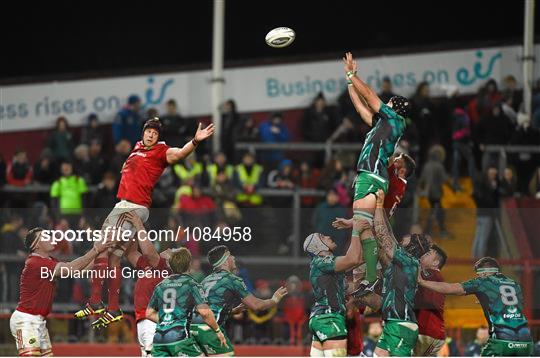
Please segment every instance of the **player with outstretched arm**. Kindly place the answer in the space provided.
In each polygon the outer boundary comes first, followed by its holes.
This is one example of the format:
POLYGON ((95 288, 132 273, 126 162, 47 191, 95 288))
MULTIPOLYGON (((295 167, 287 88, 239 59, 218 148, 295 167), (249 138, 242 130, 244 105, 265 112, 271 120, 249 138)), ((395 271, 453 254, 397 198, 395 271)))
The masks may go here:
POLYGON ((500 272, 500 265, 493 257, 483 257, 475 263, 474 267, 477 277, 462 283, 455 283, 437 282, 425 280, 422 276, 418 276, 418 283, 424 287, 446 295, 476 295, 489 325, 490 338, 482 350, 481 356, 530 356, 533 352, 533 344, 527 319, 523 313, 523 296, 521 286, 516 282, 500 272))
POLYGON ((30 253, 25 262, 24 268, 20 277, 20 296, 18 306, 11 316, 10 325, 11 332, 15 340, 19 356, 52 356, 52 347, 46 323, 46 317, 51 311, 56 288, 56 280, 60 275, 61 269, 66 268, 71 272, 82 270, 90 264, 99 254, 115 244, 109 237, 95 242, 93 247, 84 255, 70 262, 60 262, 50 256, 55 248, 54 243, 42 235, 44 229, 38 227, 29 231, 25 238, 25 247, 30 253))
MULTIPOLYGON (((121 178, 117 196, 120 201, 115 206, 104 222, 102 227, 120 227, 126 230, 131 230, 132 226, 125 216, 127 212, 134 211, 141 219, 143 223, 148 219, 151 202, 153 188, 167 166, 174 164, 183 159, 196 149, 198 144, 212 135, 215 127, 211 124, 203 129, 200 123, 193 139, 180 148, 169 147, 165 142, 159 140, 162 126, 160 120, 156 117, 147 120, 143 128, 141 141, 138 142, 123 165, 121 178)), ((82 319, 97 314, 101 316, 91 324, 94 328, 106 326, 111 323, 120 320, 123 316, 119 306, 119 294, 121 281, 120 268, 120 260, 127 248, 125 244, 116 247, 110 254, 106 251, 99 255, 94 262, 94 269, 101 272, 105 272, 109 269, 117 273, 109 275, 108 286, 108 307, 102 303, 102 293, 104 282, 105 273, 92 279, 91 290, 91 296, 84 308, 75 313, 75 317, 82 319)))
MULTIPOLYGON (((357 64, 349 51, 343 59, 344 67, 348 80, 348 91, 353 104, 364 121, 372 128, 367 134, 358 159, 357 169, 358 173, 354 185, 355 191, 353 205, 354 217, 366 219, 372 225, 376 202, 375 193, 380 189, 387 195, 389 182, 388 173, 388 166, 389 158, 394 154, 395 148, 406 127, 406 121, 410 108, 410 102, 407 98, 400 96, 393 96, 387 104, 383 103, 374 90, 357 76, 357 64)), ((361 237, 362 251, 366 265, 366 277, 362 285, 366 293, 373 292, 378 282, 377 273, 378 248, 377 243, 370 230, 365 230, 361 237)), ((359 234, 353 232, 353 236, 359 234)))

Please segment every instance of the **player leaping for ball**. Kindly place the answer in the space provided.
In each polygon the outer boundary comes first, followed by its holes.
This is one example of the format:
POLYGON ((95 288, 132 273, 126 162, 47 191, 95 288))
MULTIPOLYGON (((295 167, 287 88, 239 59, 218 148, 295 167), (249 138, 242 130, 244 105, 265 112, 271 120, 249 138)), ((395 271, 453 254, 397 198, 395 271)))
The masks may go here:
MULTIPOLYGON (((142 133, 142 140, 138 142, 123 165, 121 178, 117 196, 120 201, 115 206, 104 222, 102 227, 121 227, 125 230, 131 230, 132 226, 126 219, 125 214, 133 210, 144 223, 148 219, 153 187, 159 179, 166 167, 178 162, 193 152, 199 143, 212 135, 215 127, 211 124, 203 129, 200 123, 193 139, 181 148, 170 147, 164 142, 159 140, 161 125, 160 120, 156 117, 146 121, 142 133)), ((92 323, 93 328, 102 327, 123 318, 119 305, 119 293, 121 281, 120 266, 120 260, 127 246, 123 245, 113 250, 111 255, 106 251, 99 255, 94 262, 94 270, 98 271, 97 277, 106 277, 105 273, 109 268, 116 273, 109 275, 108 288, 108 308, 102 303, 102 293, 104 278, 93 278, 91 286, 91 296, 89 301, 83 309, 75 313, 76 318, 84 318, 96 314, 100 314, 100 318, 92 323)))
MULTIPOLYGON (((346 73, 349 82, 348 91, 354 106, 365 122, 373 128, 367 134, 358 160, 357 169, 358 174, 355 183, 355 190, 353 206, 354 217, 366 219, 372 225, 376 201, 375 193, 380 189, 386 194, 388 190, 388 166, 389 158, 393 155, 396 145, 403 134, 406 126, 406 119, 411 105, 407 98, 400 96, 393 96, 388 103, 384 104, 373 89, 358 77, 356 77, 357 65, 349 51, 343 59, 346 73)), ((378 282, 377 275, 378 245, 370 230, 364 230, 361 236, 362 250, 366 267, 366 277, 362 285, 366 293, 373 292, 374 288, 378 282)), ((353 236, 359 234, 353 230, 353 236)))

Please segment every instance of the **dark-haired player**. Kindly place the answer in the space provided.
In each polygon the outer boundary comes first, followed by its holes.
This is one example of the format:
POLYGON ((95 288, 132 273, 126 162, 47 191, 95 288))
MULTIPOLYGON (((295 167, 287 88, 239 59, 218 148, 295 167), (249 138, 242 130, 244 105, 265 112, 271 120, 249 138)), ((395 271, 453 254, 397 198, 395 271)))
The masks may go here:
MULTIPOLYGON (((222 329, 230 317, 245 307, 255 311, 265 310, 276 306, 287 293, 286 287, 281 287, 276 290, 271 299, 260 299, 256 297, 247 290, 244 280, 235 274, 237 270, 235 258, 225 245, 220 245, 211 249, 207 255, 208 261, 214 271, 201 282, 204 291, 204 295, 212 312, 217 319, 217 323, 222 329)), ((215 332, 198 316, 195 317, 191 326, 191 334, 207 356, 219 355, 224 356, 234 355, 234 348, 225 334, 227 345, 221 345, 215 332)))
POLYGON ((478 277, 462 283, 453 283, 426 281, 419 275, 418 280, 420 285, 442 294, 459 295, 467 295, 474 294, 480 303, 489 326, 490 337, 481 352, 481 356, 530 356, 533 351, 533 344, 527 319, 523 313, 523 296, 521 286, 516 282, 500 272, 500 264, 492 257, 483 257, 475 263, 474 268, 478 277))
MULTIPOLYGON (((356 75, 357 65, 350 52, 343 58, 345 71, 349 82, 348 91, 353 104, 364 121, 373 128, 367 133, 358 161, 357 168, 358 173, 355 183, 355 191, 353 205, 354 217, 363 218, 372 224, 376 202, 375 193, 380 189, 387 195, 389 186, 388 167, 389 158, 393 155, 396 146, 406 127, 406 121, 410 108, 409 100, 400 96, 393 96, 388 103, 384 104, 373 89, 356 75)), ((366 292, 372 292, 378 281, 377 276, 377 266, 378 250, 377 243, 370 230, 366 230, 361 238, 364 260, 366 264, 366 279, 362 284, 366 292)))
MULTIPOLYGON (((213 123, 203 129, 200 123, 193 139, 181 148, 171 148, 164 142, 158 141, 161 131, 161 124, 158 118, 153 118, 146 121, 142 133, 142 138, 135 146, 123 166, 117 197, 120 201, 115 206, 104 222, 102 227, 121 227, 125 230, 130 230, 132 226, 124 217, 127 212, 134 211, 144 223, 148 219, 153 187, 167 166, 178 162, 193 152, 199 143, 212 135, 214 130, 213 123)), ((115 248, 110 256, 108 252, 101 253, 94 262, 94 270, 101 272, 97 277, 105 277, 105 272, 109 269, 116 272, 109 275, 108 288, 108 308, 102 302, 103 278, 93 278, 91 288, 91 296, 86 306, 74 314, 78 318, 84 318, 94 314, 100 314, 100 318, 92 323, 93 328, 102 327, 123 318, 119 305, 119 293, 121 281, 120 268, 120 260, 126 248, 126 244, 115 248)))
POLYGON ((70 262, 60 262, 49 255, 56 249, 50 238, 46 239, 42 236, 43 228, 34 228, 28 232, 25 238, 25 247, 30 252, 20 278, 20 296, 18 305, 10 319, 10 330, 15 339, 19 356, 52 356, 52 349, 50 339, 46 325, 46 317, 51 311, 56 285, 55 279, 59 277, 62 269, 67 268, 70 272, 82 270, 91 263, 94 258, 114 244, 112 240, 100 240, 95 242, 93 247, 84 255, 70 262))
MULTIPOLYGON (((415 314, 417 319, 419 336, 414 351, 414 356, 437 356, 439 351, 444 344, 446 337, 444 319, 444 310, 445 296, 441 294, 423 287, 419 287, 416 294, 415 301, 415 314)), ((444 266, 447 259, 447 255, 442 248, 435 244, 432 244, 431 249, 420 260, 422 278, 429 281, 442 282, 443 278, 440 271, 444 266)))

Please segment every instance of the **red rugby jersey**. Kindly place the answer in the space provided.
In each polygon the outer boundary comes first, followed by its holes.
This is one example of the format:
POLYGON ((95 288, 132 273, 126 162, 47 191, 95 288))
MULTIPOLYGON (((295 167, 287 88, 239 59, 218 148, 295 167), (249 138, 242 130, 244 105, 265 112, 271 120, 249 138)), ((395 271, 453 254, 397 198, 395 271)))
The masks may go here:
POLYGON ((151 267, 146 257, 142 256, 138 260, 136 266, 136 270, 150 270, 154 271, 151 278, 143 277, 137 279, 134 290, 134 299, 135 317, 137 322, 146 318, 146 310, 154 290, 158 283, 160 283, 164 278, 161 271, 165 270, 169 272, 169 276, 172 272, 164 258, 160 258, 158 265, 154 268, 151 267), (155 271, 160 271, 159 273, 155 271))
POLYGON ((37 254, 30 254, 25 262, 25 265, 20 278, 20 296, 18 305, 16 310, 33 315, 40 315, 45 317, 51 312, 53 300, 55 294, 56 284, 54 280, 50 281, 50 276, 58 263, 56 259, 43 257, 37 254))
MULTIPOLYGON (((419 286, 415 298, 415 312, 419 328, 419 334, 426 335, 436 339, 445 340, 444 309, 445 295, 436 292, 426 288, 419 286)), ((422 270, 422 277, 426 280, 438 282, 443 282, 443 278, 439 270, 427 270, 427 273, 422 270)))
POLYGON ((170 147, 163 142, 159 142, 147 150, 140 140, 131 152, 122 169, 122 175, 117 195, 117 199, 123 199, 146 207, 150 207, 152 200, 152 193, 154 186, 168 165, 166 153, 170 147))
POLYGON ((407 186, 407 181, 401 178, 396 174, 394 169, 394 165, 390 165, 388 169, 389 186, 388 191, 385 197, 384 207, 387 211, 388 216, 391 217, 394 213, 402 199, 405 193, 407 186))

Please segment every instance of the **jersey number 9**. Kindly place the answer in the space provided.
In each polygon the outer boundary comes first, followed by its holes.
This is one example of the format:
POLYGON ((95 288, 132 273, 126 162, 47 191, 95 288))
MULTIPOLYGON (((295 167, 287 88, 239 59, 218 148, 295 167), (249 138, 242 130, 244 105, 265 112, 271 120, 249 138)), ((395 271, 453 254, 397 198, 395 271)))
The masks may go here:
POLYGON ((164 313, 172 313, 174 310, 176 304, 177 294, 177 290, 173 288, 169 288, 164 290, 163 295, 163 309, 164 313))

